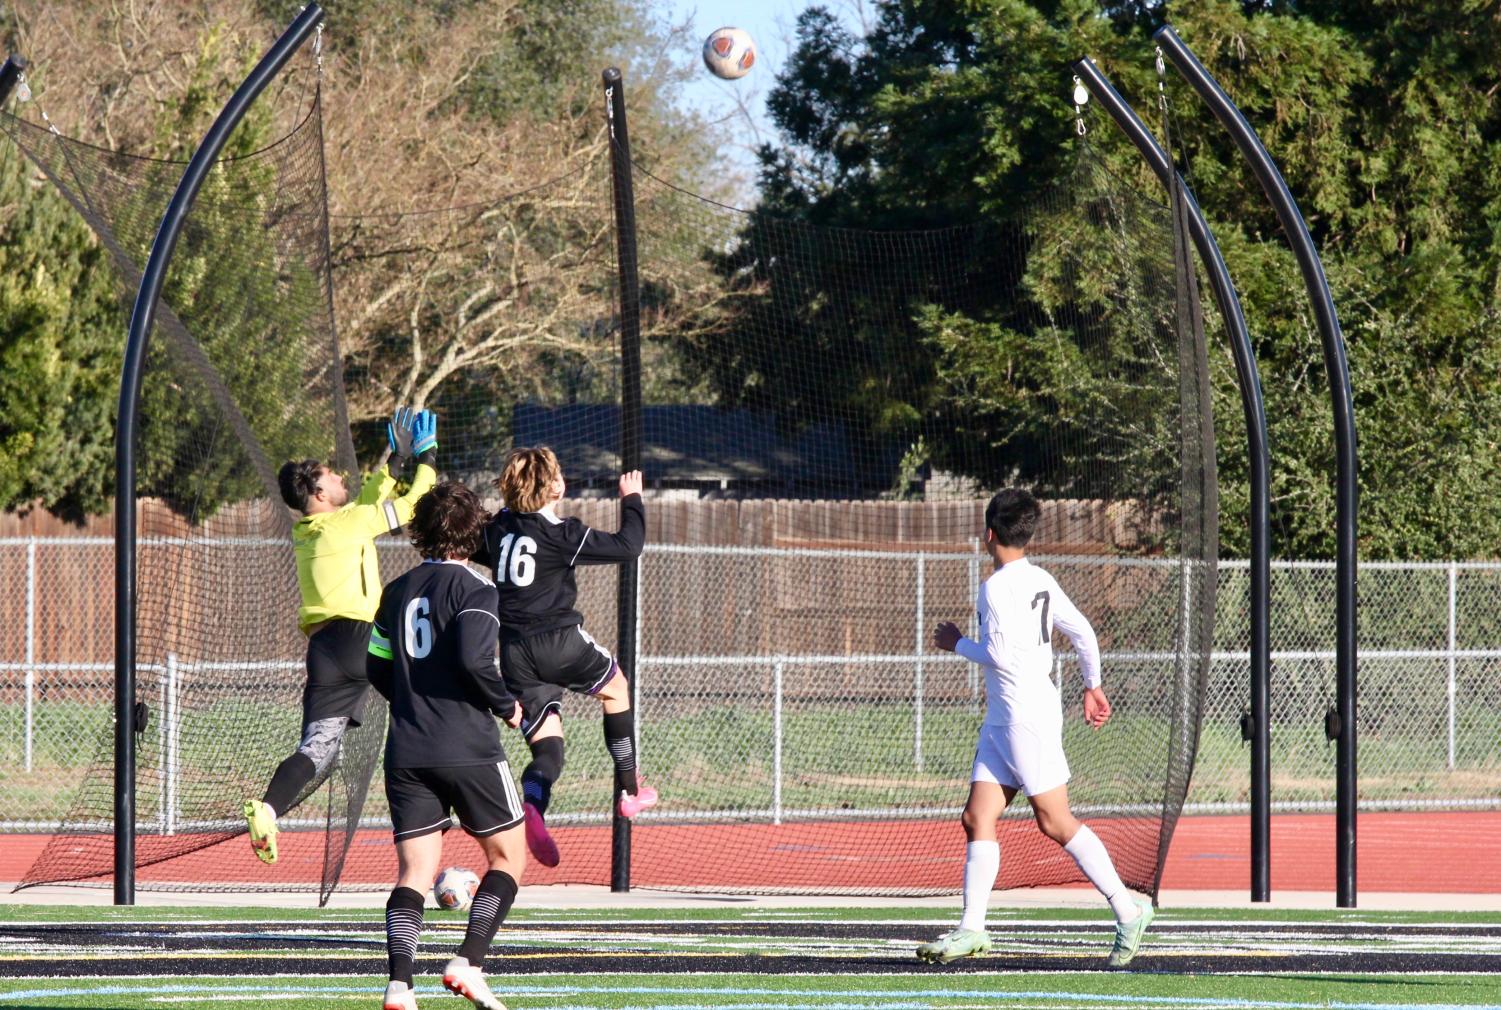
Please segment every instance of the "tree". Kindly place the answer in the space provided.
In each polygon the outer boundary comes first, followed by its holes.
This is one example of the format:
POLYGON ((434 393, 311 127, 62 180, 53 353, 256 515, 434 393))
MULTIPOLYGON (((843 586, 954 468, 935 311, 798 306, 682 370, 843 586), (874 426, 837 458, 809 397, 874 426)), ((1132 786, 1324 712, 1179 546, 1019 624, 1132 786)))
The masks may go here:
POLYGON ((72 209, 55 194, 49 183, 13 150, 0 160, 0 295, 0 502, 7 506, 36 503, 61 514, 77 515, 100 510, 108 501, 113 452, 113 391, 118 383, 120 356, 115 335, 124 326, 107 258, 72 209))
MULTIPOLYGON (((1360 435, 1363 552, 1372 558, 1492 555, 1501 536, 1501 477, 1494 462, 1501 388, 1490 327, 1497 314, 1498 238, 1493 223, 1501 192, 1494 54, 1501 26, 1480 8, 1338 2, 1289 5, 1204 0, 1172 7, 1176 25, 1263 136, 1297 197, 1324 257, 1346 332, 1360 435)), ((1093 56, 1149 122, 1157 122, 1150 32, 1160 7, 1004 0, 973 3, 884 0, 866 37, 856 38, 816 7, 799 20, 799 46, 768 102, 785 143, 762 151, 764 212, 821 225, 878 228, 940 227, 979 220, 1004 229, 1021 209, 1063 181, 1075 159, 1066 65, 1083 53, 1093 56)), ((1297 271, 1268 205, 1224 134, 1170 70, 1166 86, 1190 179, 1226 254, 1255 339, 1271 428, 1274 549, 1289 557, 1333 555, 1333 427, 1319 346, 1297 271)), ((1019 387, 1007 369, 1005 305, 999 302, 922 315, 931 355, 889 410, 966 412, 961 392, 941 380, 959 369, 999 394, 1019 387)), ((1215 353, 1215 414, 1221 427, 1222 537, 1231 554, 1246 550, 1244 452, 1234 440, 1240 408, 1227 354, 1215 353)), ((1161 188, 1110 124, 1094 116, 1089 141, 1113 172, 1160 200, 1161 188)), ((1038 411, 1015 422, 1047 427, 1055 399, 1043 397, 1038 411)))
MULTIPOLYGON (((605 395, 614 383, 614 237, 603 97, 598 74, 606 58, 625 67, 638 164, 684 182, 694 177, 701 160, 684 140, 693 122, 669 105, 677 70, 654 59, 664 35, 641 4, 588 0, 567 4, 514 0, 508 3, 455 3, 429 8, 367 4, 349 17, 371 19, 356 36, 360 44, 335 43, 328 66, 328 150, 338 315, 355 418, 377 421, 397 402, 437 406, 444 417, 446 456, 459 469, 492 469, 509 435, 509 405, 526 399, 560 403, 605 395), (580 52, 606 53, 598 66, 581 64, 580 52)), ((365 427, 368 444, 379 442, 377 423, 365 427)))
MULTIPOLYGON (((680 142, 693 124, 667 98, 682 64, 655 58, 665 36, 642 3, 455 0, 421 5, 364 0, 332 11, 324 37, 322 89, 335 303, 352 418, 371 453, 384 443, 380 422, 397 402, 438 406, 445 414, 445 444, 458 466, 483 466, 508 435, 509 403, 528 398, 558 401, 599 392, 613 384, 613 240, 599 67, 580 64, 579 52, 599 52, 628 68, 634 131, 647 155, 639 163, 683 181, 696 163, 693 148, 680 142)), ((18 5, 19 47, 33 57, 35 88, 60 128, 101 146, 161 158, 186 159, 243 73, 300 5, 273 0, 101 5, 66 1, 18 5)), ((265 394, 281 370, 296 366, 292 333, 216 313, 226 298, 265 300, 301 288, 295 275, 240 276, 225 250, 250 263, 276 259, 264 236, 201 235, 178 251, 167 294, 239 396, 271 453, 322 455, 327 440, 285 423, 265 394), (262 355, 233 354, 237 348, 259 348, 262 355)), ((231 140, 230 156, 247 154, 293 128, 314 89, 310 52, 285 68, 231 140)), ((214 410, 206 400, 179 412, 147 409, 145 479, 157 490, 172 489, 178 446, 212 434, 198 430, 214 410)), ((143 259, 161 208, 127 207, 124 246, 143 259)), ((113 407, 119 367, 98 359, 100 403, 113 407)), ((226 495, 258 493, 223 471, 214 480, 226 495)), ((124 325, 113 320, 100 340, 118 344, 124 325)), ((108 460, 101 457, 89 479, 108 484, 108 460)), ((231 452, 219 469, 245 469, 231 452)), ((202 488, 177 489, 199 499, 202 488)))

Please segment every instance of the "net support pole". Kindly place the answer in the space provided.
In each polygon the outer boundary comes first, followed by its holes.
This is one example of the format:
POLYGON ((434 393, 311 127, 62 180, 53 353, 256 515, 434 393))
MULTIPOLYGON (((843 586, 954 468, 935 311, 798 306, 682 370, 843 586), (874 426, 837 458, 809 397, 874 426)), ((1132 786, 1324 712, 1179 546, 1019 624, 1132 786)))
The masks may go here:
MULTIPOLYGON (((1249 331, 1228 267, 1193 194, 1184 183, 1183 190, 1191 238, 1204 265, 1214 299, 1227 330, 1238 381, 1247 435, 1249 486, 1250 601, 1251 768, 1251 901, 1270 901, 1270 747, 1269 715, 1270 643, 1269 622, 1270 600, 1269 453, 1263 392, 1249 331)), ((1073 64, 1073 71, 1140 153, 1165 187, 1171 189, 1176 171, 1171 158, 1136 113, 1094 63, 1087 56, 1073 64)))
POLYGON ((12 92, 19 80, 21 73, 27 68, 28 63, 22 56, 13 53, 8 56, 3 65, 0 65, 0 107, 8 102, 12 92))
POLYGON ((204 137, 185 170, 159 226, 145 266, 131 316, 123 362, 117 416, 115 486, 115 635, 114 790, 114 902, 119 905, 135 904, 135 800, 136 588, 136 470, 135 444, 139 423, 138 410, 148 345, 156 307, 169 264, 188 213, 210 169, 249 107, 322 20, 324 11, 317 3, 309 3, 239 86, 204 137))
MULTIPOLYGON (((616 229, 620 316, 621 392, 621 471, 639 470, 643 451, 640 349, 640 306, 636 232, 631 162, 622 73, 612 66, 602 73, 611 143, 611 165, 616 229)), ((617 599, 617 662, 628 679, 632 710, 638 710, 639 685, 636 670, 639 560, 619 566, 617 599)), ((612 787, 611 891, 629 892, 631 860, 631 822, 620 815, 612 787)))
POLYGON ((1357 453, 1353 399, 1342 333, 1323 267, 1304 219, 1282 175, 1249 122, 1190 49, 1168 25, 1153 34, 1163 53, 1194 89, 1229 134, 1269 200, 1298 263, 1319 331, 1333 408, 1336 457, 1336 643, 1337 701, 1340 726, 1337 739, 1336 854, 1337 907, 1356 906, 1356 804, 1357 800, 1356 721, 1357 648, 1356 641, 1357 513, 1357 453))

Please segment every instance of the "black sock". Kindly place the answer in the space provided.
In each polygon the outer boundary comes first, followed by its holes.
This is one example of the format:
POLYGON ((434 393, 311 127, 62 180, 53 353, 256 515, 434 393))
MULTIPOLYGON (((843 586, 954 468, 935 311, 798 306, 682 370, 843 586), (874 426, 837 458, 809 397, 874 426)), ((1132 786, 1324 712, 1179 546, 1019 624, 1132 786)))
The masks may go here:
POLYGON ((624 792, 634 796, 638 790, 634 736, 634 710, 628 709, 624 713, 604 713, 604 732, 606 744, 615 765, 615 787, 617 793, 624 792))
POLYGON ((292 807, 299 795, 316 776, 316 767, 312 759, 299 750, 282 761, 274 773, 262 801, 271 806, 279 818, 292 807))
POLYGON ((514 878, 504 871, 491 869, 482 879, 472 901, 464 940, 458 951, 458 955, 467 959, 470 965, 480 968, 499 927, 504 921, 517 894, 518 885, 514 878))
POLYGON ((564 742, 562 737, 548 737, 530 743, 532 758, 521 777, 523 795, 540 813, 545 814, 550 800, 551 788, 560 776, 564 761, 564 742))
POLYGON ((398 886, 391 893, 386 906, 386 927, 389 974, 391 980, 405 982, 410 989, 413 983, 414 961, 423 920, 424 899, 422 894, 410 888, 398 886))

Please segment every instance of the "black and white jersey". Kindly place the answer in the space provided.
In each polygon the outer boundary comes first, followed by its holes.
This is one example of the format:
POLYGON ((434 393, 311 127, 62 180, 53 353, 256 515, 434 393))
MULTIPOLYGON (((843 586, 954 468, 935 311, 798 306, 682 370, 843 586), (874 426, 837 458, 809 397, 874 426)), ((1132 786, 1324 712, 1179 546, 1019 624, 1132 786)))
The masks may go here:
POLYGON ((460 561, 425 561, 385 586, 371 631, 366 668, 371 685, 391 703, 385 762, 387 768, 427 768, 494 763, 504 760, 496 718, 511 718, 516 702, 503 683, 496 660, 498 632, 496 588, 490 580, 460 561))
POLYGON ((581 624, 583 616, 576 610, 577 588, 574 567, 581 565, 608 564, 633 560, 643 552, 645 532, 644 504, 639 493, 622 498, 621 528, 615 534, 592 529, 575 517, 559 518, 550 508, 529 514, 502 509, 485 528, 482 546, 470 560, 490 567, 499 596, 499 618, 503 635, 524 636, 581 624))

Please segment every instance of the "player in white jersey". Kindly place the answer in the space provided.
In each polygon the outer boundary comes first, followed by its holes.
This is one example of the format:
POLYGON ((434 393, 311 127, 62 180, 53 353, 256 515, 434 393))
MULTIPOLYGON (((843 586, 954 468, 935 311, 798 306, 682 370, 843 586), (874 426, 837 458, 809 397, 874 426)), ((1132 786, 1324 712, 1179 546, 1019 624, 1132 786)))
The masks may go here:
POLYGON ((1107 723, 1112 711, 1101 685, 1098 643, 1092 627, 1049 573, 1026 560, 1025 553, 1041 512, 1038 501, 1025 489, 1007 488, 994 495, 986 510, 984 544, 996 568, 982 586, 978 599, 979 641, 967 639, 951 621, 940 624, 933 634, 934 647, 958 653, 981 667, 986 677, 987 709, 972 769, 970 791, 961 819, 968 840, 964 872, 964 909, 960 927, 916 949, 921 960, 944 963, 991 949, 985 926, 986 908, 1000 868, 996 820, 1019 790, 1029 798, 1039 830, 1063 848, 1110 903, 1118 924, 1108 964, 1122 967, 1132 959, 1154 914, 1151 903, 1137 901, 1121 881, 1101 840, 1070 811, 1066 786, 1070 775, 1062 744, 1063 715, 1060 693, 1052 681, 1052 631, 1061 630, 1073 643, 1082 667, 1084 719, 1095 730, 1107 723))

